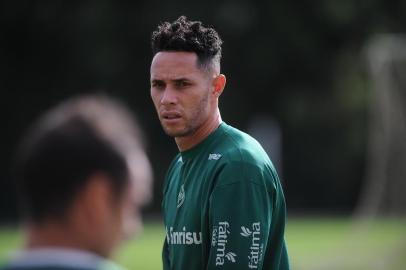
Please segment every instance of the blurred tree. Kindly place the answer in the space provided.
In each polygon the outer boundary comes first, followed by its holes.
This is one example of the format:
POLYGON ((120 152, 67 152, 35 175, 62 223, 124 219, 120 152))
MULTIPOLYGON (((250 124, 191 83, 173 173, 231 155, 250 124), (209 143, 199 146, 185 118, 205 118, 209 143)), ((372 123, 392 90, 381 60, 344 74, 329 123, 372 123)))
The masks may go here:
POLYGON ((103 91, 124 99, 136 112, 148 135, 149 149, 156 177, 155 200, 150 210, 156 212, 160 210, 161 187, 167 166, 177 150, 173 141, 164 134, 158 123, 149 95, 150 35, 159 22, 176 19, 181 13, 215 27, 224 40, 223 72, 227 75, 228 84, 220 102, 224 120, 245 131, 256 115, 270 115, 279 122, 283 136, 282 141, 283 175, 289 209, 312 211, 339 211, 350 212, 356 205, 364 173, 367 100, 369 93, 360 65, 359 54, 366 40, 375 32, 404 31, 406 23, 406 2, 401 0, 319 1, 211 0, 196 2, 178 0, 169 2, 153 0, 149 1, 45 1, 23 0, 18 1, 1 1, 0 6, 1 37, 0 52, 0 99, 4 126, 1 133, 0 177, 1 181, 0 217, 13 216, 16 208, 9 208, 13 200, 9 171, 11 155, 19 138, 32 120, 44 110, 65 98, 83 92, 103 91))
POLYGON ((372 96, 370 102, 370 126, 368 148, 366 179, 357 214, 361 216, 391 215, 402 216, 406 215, 406 167, 406 99, 406 35, 391 35, 387 34, 374 37, 367 46, 367 55, 371 77, 374 84, 372 96))

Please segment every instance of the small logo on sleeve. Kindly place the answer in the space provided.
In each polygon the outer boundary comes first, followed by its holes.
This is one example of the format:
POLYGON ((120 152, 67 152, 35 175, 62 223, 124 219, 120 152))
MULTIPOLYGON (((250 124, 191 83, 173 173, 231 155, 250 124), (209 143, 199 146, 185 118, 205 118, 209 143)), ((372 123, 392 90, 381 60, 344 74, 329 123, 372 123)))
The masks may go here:
POLYGON ((216 246, 217 242, 217 226, 213 226, 212 235, 211 244, 214 248, 216 246))
POLYGON ((234 263, 236 262, 235 256, 236 257, 237 255, 236 254, 232 252, 228 252, 225 256, 228 260, 234 263))
POLYGON ((218 223, 218 226, 214 226, 213 228, 212 235, 212 241, 211 243, 214 248, 215 246, 216 252, 216 256, 215 263, 216 267, 224 265, 225 262, 228 261, 235 264, 237 255, 233 252, 227 250, 227 247, 228 237, 230 234, 230 225, 227 221, 223 221, 218 223))
POLYGON ((240 234, 245 237, 247 237, 251 235, 253 233, 250 231, 251 230, 243 226, 241 226, 242 232, 240 234))
POLYGON ((222 156, 221 154, 215 153, 211 153, 213 154, 209 154, 208 160, 219 160, 222 156))
POLYGON ((253 222, 252 225, 251 229, 247 227, 243 226, 241 226, 241 230, 240 235, 247 238, 251 238, 251 243, 249 252, 248 257, 248 267, 251 269, 256 269, 258 268, 258 264, 261 262, 263 253, 263 245, 261 242, 261 229, 260 222, 253 222))

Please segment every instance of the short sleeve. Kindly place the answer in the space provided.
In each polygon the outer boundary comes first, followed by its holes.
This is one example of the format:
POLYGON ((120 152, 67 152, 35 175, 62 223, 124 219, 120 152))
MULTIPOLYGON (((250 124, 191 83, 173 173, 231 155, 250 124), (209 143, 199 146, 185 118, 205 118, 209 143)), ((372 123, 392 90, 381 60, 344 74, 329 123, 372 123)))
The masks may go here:
POLYGON ((272 220, 272 192, 268 191, 266 183, 263 172, 256 166, 239 162, 234 162, 225 166, 218 176, 217 185, 211 194, 209 210, 209 217, 211 244, 208 265, 208 269, 262 269, 263 258, 266 247, 272 220))

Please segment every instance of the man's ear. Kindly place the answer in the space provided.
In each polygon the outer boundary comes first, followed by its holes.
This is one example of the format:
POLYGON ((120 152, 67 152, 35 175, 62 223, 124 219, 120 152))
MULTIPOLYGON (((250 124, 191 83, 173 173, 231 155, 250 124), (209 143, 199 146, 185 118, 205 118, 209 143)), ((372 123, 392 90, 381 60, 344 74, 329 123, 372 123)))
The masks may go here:
POLYGON ((214 87, 213 94, 215 94, 218 98, 221 95, 225 87, 226 83, 226 79, 225 75, 221 74, 217 76, 216 76, 213 81, 213 89, 214 87))
POLYGON ((95 173, 92 175, 90 175, 88 180, 82 191, 80 192, 79 199, 83 212, 88 224, 93 226, 107 218, 108 216, 113 199, 113 194, 111 189, 111 185, 106 175, 102 173, 95 173))

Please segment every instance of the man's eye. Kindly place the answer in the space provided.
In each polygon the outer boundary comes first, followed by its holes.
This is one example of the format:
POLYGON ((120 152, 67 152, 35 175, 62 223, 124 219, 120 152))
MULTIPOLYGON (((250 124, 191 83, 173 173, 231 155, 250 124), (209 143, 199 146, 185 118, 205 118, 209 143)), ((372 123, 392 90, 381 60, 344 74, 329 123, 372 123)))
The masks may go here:
POLYGON ((160 88, 164 88, 165 84, 164 86, 164 83, 160 82, 157 82, 155 81, 151 83, 152 87, 162 89, 160 88))
POLYGON ((177 86, 181 88, 186 87, 190 85, 191 84, 185 81, 178 81, 177 84, 177 86))

